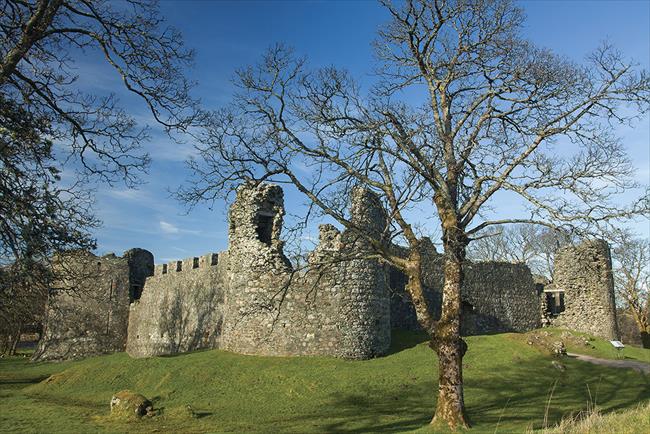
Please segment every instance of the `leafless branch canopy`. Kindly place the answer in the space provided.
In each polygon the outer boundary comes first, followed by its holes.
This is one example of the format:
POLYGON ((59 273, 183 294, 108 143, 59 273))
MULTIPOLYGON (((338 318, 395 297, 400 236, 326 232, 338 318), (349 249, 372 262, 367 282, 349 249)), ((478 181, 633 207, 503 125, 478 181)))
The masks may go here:
POLYGON ((553 275, 555 254, 558 249, 574 241, 570 234, 538 225, 526 224, 519 224, 515 225, 506 225, 486 231, 468 246, 468 256, 475 261, 494 261, 526 264, 532 272, 551 280, 553 275))
POLYGON ((619 236, 613 252, 614 265, 615 288, 620 303, 631 315, 635 322, 642 337, 645 349, 650 345, 650 306, 649 302, 650 284, 650 241, 646 239, 635 239, 627 233, 619 236))
POLYGON ((495 224, 529 222, 547 225, 582 227, 649 211, 647 197, 623 208, 614 200, 619 192, 636 186, 631 176, 633 168, 619 139, 612 133, 612 124, 627 123, 648 112, 650 81, 646 71, 639 71, 611 46, 602 44, 584 63, 577 63, 537 47, 519 36, 523 15, 510 1, 409 1, 404 5, 385 4, 393 17, 376 42, 378 80, 367 93, 343 68, 309 68, 306 61, 281 44, 270 48, 259 64, 237 71, 239 90, 231 105, 211 114, 197 148, 201 157, 189 163, 195 175, 191 186, 179 193, 189 204, 214 199, 244 179, 273 179, 292 183, 320 209, 348 227, 342 197, 354 183, 364 184, 379 194, 387 205, 395 233, 413 245, 417 243, 411 211, 419 206, 439 216, 443 229, 456 228, 470 237, 495 224), (486 220, 480 215, 506 190, 530 204, 529 217, 486 220))
POLYGON ((19 102, 37 116, 50 118, 53 126, 54 140, 70 150, 69 154, 81 163, 82 173, 108 183, 121 179, 133 186, 139 172, 146 169, 150 157, 140 149, 143 141, 147 139, 147 130, 138 125, 133 117, 118 105, 114 94, 98 95, 80 90, 75 69, 85 56, 101 55, 119 75, 125 87, 145 102, 155 120, 169 131, 184 128, 192 123, 197 113, 197 102, 188 94, 192 84, 185 77, 185 69, 191 65, 193 53, 185 48, 179 32, 165 25, 158 12, 156 1, 146 0, 128 0, 121 2, 86 0, 41 0, 35 1, 5 0, 0 7, 0 90, 5 98, 19 102))
POLYGON ((199 158, 188 163, 195 177, 177 194, 189 204, 220 198, 245 179, 284 181, 296 187, 316 208, 367 239, 381 258, 404 272, 408 278, 406 287, 420 325, 430 336, 429 346, 437 352, 439 363, 438 399, 435 418, 445 421, 450 427, 465 426, 461 365, 467 346, 460 336, 461 294, 466 249, 471 239, 484 236, 486 228, 505 223, 534 223, 551 227, 568 226, 579 229, 649 211, 647 197, 626 207, 617 204, 617 193, 634 186, 631 165, 618 138, 612 132, 612 125, 628 122, 647 112, 650 98, 650 78, 609 45, 600 46, 585 63, 576 63, 533 45, 519 35, 524 16, 510 0, 408 0, 400 4, 384 3, 392 17, 376 40, 377 79, 367 91, 344 70, 335 67, 313 68, 282 44, 272 47, 257 65, 239 70, 235 79, 240 89, 229 106, 207 115, 205 128, 197 136, 199 158), (444 251, 444 278, 440 318, 435 317, 425 296, 422 275, 421 236, 414 227, 421 214, 438 217, 444 251), (347 194, 356 183, 372 190, 382 199, 390 222, 388 230, 379 236, 354 225, 345 206, 347 194), (488 208, 496 206, 505 193, 529 203, 529 215, 507 215, 497 220, 486 219, 488 208), (402 257, 388 246, 397 240, 408 245, 402 257))

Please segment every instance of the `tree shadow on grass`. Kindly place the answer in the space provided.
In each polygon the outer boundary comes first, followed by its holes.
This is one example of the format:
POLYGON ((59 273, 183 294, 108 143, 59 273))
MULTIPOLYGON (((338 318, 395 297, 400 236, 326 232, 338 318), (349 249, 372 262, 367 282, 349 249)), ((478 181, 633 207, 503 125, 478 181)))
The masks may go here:
MULTIPOLYGON (((556 425, 562 418, 597 405, 599 409, 606 412, 631 407, 643 400, 650 399, 650 378, 634 371, 595 366, 567 359, 560 360, 566 367, 566 371, 560 371, 552 365, 553 358, 540 355, 518 364, 512 362, 494 363, 473 372, 471 368, 467 369, 465 380, 465 395, 469 422, 480 431, 522 432, 529 428, 538 429, 544 427, 546 413, 546 426, 556 425)), ((313 430, 321 432, 351 433, 374 432, 397 432, 416 429, 425 426, 429 423, 434 412, 437 388, 432 377, 412 381, 405 377, 404 383, 392 381, 383 386, 369 386, 351 394, 332 393, 324 411, 321 407, 318 412, 283 421, 289 431, 312 421, 313 430)))
POLYGON ((376 387, 368 387, 363 392, 351 394, 335 393, 331 395, 331 400, 326 410, 321 409, 315 414, 307 414, 284 420, 284 431, 304 430, 305 425, 311 425, 314 432, 342 433, 393 432, 401 432, 416 429, 425 425, 430 421, 435 402, 433 391, 433 385, 420 384, 409 387, 407 391, 398 389, 392 390, 376 387))
POLYGON ((538 357, 518 365, 506 364, 492 368, 493 375, 472 375, 471 370, 465 375, 466 401, 470 420, 478 425, 494 427, 498 425, 508 432, 508 427, 523 429, 529 427, 535 429, 544 428, 545 422, 549 426, 555 425, 565 416, 597 406, 605 412, 629 407, 645 399, 650 399, 650 378, 630 370, 623 370, 592 365, 564 358, 560 361, 566 368, 565 372, 553 367, 551 357, 538 357))
POLYGON ((29 393, 25 395, 35 401, 44 403, 50 405, 60 407, 90 410, 101 413, 108 407, 108 401, 105 405, 89 399, 83 399, 71 396, 65 396, 43 393, 29 393))

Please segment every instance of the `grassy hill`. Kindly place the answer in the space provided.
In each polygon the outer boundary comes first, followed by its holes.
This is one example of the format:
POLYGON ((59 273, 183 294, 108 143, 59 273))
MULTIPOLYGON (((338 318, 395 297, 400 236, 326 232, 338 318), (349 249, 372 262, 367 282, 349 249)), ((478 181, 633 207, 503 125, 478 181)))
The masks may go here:
MULTIPOLYGON (((123 353, 64 363, 30 363, 21 357, 0 360, 0 432, 395 432, 426 430, 435 404, 437 368, 433 352, 427 347, 422 336, 411 333, 395 333, 391 355, 367 361, 347 361, 330 358, 279 358, 244 356, 216 350, 148 359, 131 359, 123 353), (108 404, 113 393, 123 389, 130 389, 151 398, 161 414, 138 421, 124 422, 111 418, 108 404)), ((465 358, 466 404, 475 432, 521 432, 544 427, 545 412, 549 426, 556 424, 564 417, 595 405, 604 413, 636 407, 639 402, 650 399, 650 377, 631 370, 607 368, 565 358, 560 361, 567 369, 561 370, 552 365, 553 358, 539 344, 530 345, 528 335, 503 334, 468 338, 469 350, 465 358)), ((569 343, 569 351, 613 358, 615 354, 605 341, 591 340, 581 335, 569 343)), ((650 350, 628 348, 623 351, 626 357, 650 362, 650 350)), ((553 331, 547 338, 551 340, 562 331, 553 331)))

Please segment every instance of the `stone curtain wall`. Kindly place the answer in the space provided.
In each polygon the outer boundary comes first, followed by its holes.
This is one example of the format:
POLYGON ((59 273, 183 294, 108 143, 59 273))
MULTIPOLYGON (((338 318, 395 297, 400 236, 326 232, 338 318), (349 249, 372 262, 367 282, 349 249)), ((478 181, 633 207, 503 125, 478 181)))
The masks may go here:
MULTIPOLYGON (((390 346, 391 316, 395 327, 418 329, 412 307, 404 290, 404 275, 366 257, 372 251, 367 241, 352 229, 341 232, 331 225, 321 225, 319 244, 309 256, 306 269, 294 270, 284 254, 280 231, 284 214, 283 193, 280 187, 269 184, 247 184, 240 187, 229 214, 229 249, 217 255, 176 261, 158 267, 154 276, 147 279, 141 299, 132 305, 127 350, 134 358, 177 353, 199 348, 220 348, 239 353, 282 356, 297 355, 326 355, 357 359, 363 359, 384 354, 390 346), (389 285, 400 290, 389 294, 389 285)), ((519 330, 528 330, 538 325, 540 305, 527 267, 508 264, 469 264, 463 296, 465 312, 463 330, 468 333, 519 330)), ((386 228, 386 218, 379 199, 368 190, 357 188, 351 192, 351 219, 354 225, 379 234, 386 228)), ((430 289, 427 293, 439 316, 441 302, 442 258, 428 239, 421 244, 425 261, 425 282, 430 289)))
POLYGON ((523 332, 540 327, 539 295, 530 270, 525 264, 516 264, 500 262, 471 263, 466 269, 466 278, 462 289, 463 311, 463 334, 468 335, 512 331, 523 332))
POLYGON ((150 252, 140 249, 134 249, 124 253, 124 257, 118 257, 113 254, 98 257, 88 252, 72 252, 54 259, 54 270, 59 279, 53 285, 48 301, 43 335, 34 356, 38 360, 74 359, 118 351, 124 351, 126 343, 132 276, 142 276, 153 269, 153 257, 150 252))
MULTIPOLYGON (((514 331, 526 331, 539 327, 540 322, 539 297, 530 271, 526 265, 496 262, 476 263, 468 262, 465 267, 465 275, 462 291, 462 314, 461 331, 463 335, 470 335, 514 331)), ((443 256, 437 252, 429 239, 423 239, 422 246, 423 268, 423 277, 425 285, 425 295, 433 309, 434 317, 439 319, 442 302, 443 268, 443 256)), ((400 271, 391 269, 391 323, 394 328, 413 330, 420 330, 408 293, 404 289, 406 279, 400 271)))
MULTIPOLYGON (((309 265, 306 270, 294 270, 284 254, 280 234, 284 212, 282 188, 269 184, 246 184, 240 187, 229 214, 229 249, 225 252, 157 266, 155 274, 147 279, 140 299, 131 306, 127 352, 134 357, 145 357, 189 351, 200 348, 221 348, 238 353, 265 355, 325 355, 362 359, 386 353, 390 344, 390 309, 385 268, 376 261, 364 258, 369 249, 363 240, 349 231, 341 233, 331 225, 321 226, 320 243, 309 257, 309 265)), ((378 199, 366 190, 356 189, 352 195, 351 210, 355 224, 378 231, 385 229, 385 218, 378 199)))
MULTIPOLYGON (((419 329, 409 296, 404 289, 406 282, 404 274, 368 257, 372 250, 368 241, 354 228, 341 232, 331 225, 321 225, 319 245, 309 255, 306 267, 295 270, 284 254, 281 233, 284 213, 283 192, 276 184, 242 184, 229 213, 229 248, 224 252, 157 265, 154 272, 152 254, 139 248, 127 251, 121 259, 112 254, 99 258, 89 253, 75 253, 58 262, 75 271, 72 278, 59 282, 48 303, 47 321, 37 358, 64 359, 125 350, 134 358, 181 353, 202 348, 221 348, 238 353, 262 355, 327 355, 361 360, 386 353, 390 345, 390 332, 392 328, 419 329)), ((462 330, 463 335, 528 330, 539 327, 541 318, 539 294, 529 268, 521 264, 467 262, 462 293, 462 330)), ((607 337, 617 336, 609 248, 601 242, 590 242, 557 254, 555 283, 566 290, 566 310, 554 324, 607 337)), ((366 189, 354 188, 350 200, 351 221, 355 227, 380 235, 386 228, 386 216, 378 197, 366 189)), ((443 259, 429 239, 421 241, 424 284, 435 317, 440 317, 443 259)), ((408 254, 403 247, 391 246, 397 255, 408 254)))
POLYGON ((157 266, 154 275, 147 278, 142 296, 131 305, 129 318, 128 339, 126 350, 131 357, 146 357, 175 354, 203 348, 218 348, 223 318, 222 313, 224 286, 218 255, 209 254, 157 266))
POLYGON ((576 246, 568 246, 559 250, 555 257, 553 285, 558 289, 564 290, 565 310, 552 320, 553 325, 587 333, 609 339, 618 339, 619 335, 616 318, 613 277, 610 250, 608 244, 602 240, 588 240, 576 246))

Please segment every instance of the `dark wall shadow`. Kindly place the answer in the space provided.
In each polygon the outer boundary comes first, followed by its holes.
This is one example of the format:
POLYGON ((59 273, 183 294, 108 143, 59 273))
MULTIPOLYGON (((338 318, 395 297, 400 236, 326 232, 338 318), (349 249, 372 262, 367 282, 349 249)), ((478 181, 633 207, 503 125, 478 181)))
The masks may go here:
POLYGON ((387 355, 394 354, 414 347, 429 340, 428 335, 422 331, 417 331, 417 332, 399 329, 393 329, 391 332, 391 344, 389 349, 387 355))

